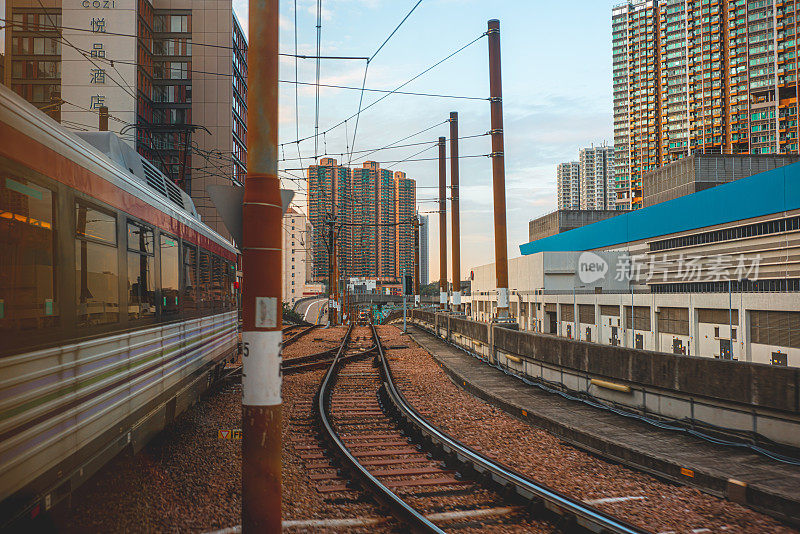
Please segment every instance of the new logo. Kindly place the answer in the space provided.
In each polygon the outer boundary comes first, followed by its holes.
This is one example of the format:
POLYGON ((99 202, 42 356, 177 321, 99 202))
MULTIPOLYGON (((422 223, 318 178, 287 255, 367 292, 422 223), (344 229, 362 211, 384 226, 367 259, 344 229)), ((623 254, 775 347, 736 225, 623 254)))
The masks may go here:
POLYGON ((580 280, 585 284, 593 283, 605 277, 609 268, 607 263, 603 258, 592 252, 583 252, 578 259, 578 275, 580 280))

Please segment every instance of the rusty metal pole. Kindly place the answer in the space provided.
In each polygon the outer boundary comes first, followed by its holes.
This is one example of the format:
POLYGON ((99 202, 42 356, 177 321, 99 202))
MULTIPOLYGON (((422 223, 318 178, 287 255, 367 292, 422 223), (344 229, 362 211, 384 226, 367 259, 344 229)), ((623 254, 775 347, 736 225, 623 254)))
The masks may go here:
POLYGON ((249 0, 250 23, 249 90, 252 97, 248 111, 248 173, 245 183, 243 210, 242 265, 244 275, 243 286, 243 364, 242 523, 242 533, 280 533, 282 529, 281 506, 281 374, 282 282, 282 210, 279 180, 277 176, 278 142, 278 64, 279 0, 249 0))
POLYGON ((415 231, 414 238, 415 240, 414 251, 414 306, 421 306, 420 287, 420 228, 419 215, 416 215, 414 222, 414 227, 415 231))
MULTIPOLYGON (((332 260, 333 271, 331 278, 332 288, 331 293, 331 297, 333 300, 331 326, 338 326, 338 306, 339 302, 338 289, 338 232, 334 225, 333 233, 332 260)), ((334 220, 334 224, 335 226, 335 218, 334 220)))
POLYGON ((438 145, 439 147, 439 252, 440 274, 440 309, 444 310, 447 309, 447 248, 446 225, 446 152, 445 137, 439 137, 438 145))
POLYGON ((494 223, 495 229, 495 250, 497 301, 497 319, 502 322, 509 320, 509 301, 506 210, 503 122, 501 70, 500 27, 500 20, 493 19, 488 22, 488 37, 490 84, 491 125, 494 223))
POLYGON ((99 131, 108 131, 109 119, 109 112, 108 107, 104 106, 99 108, 99 131))
POLYGON ((453 311, 457 313, 461 312, 460 275, 460 223, 459 200, 459 153, 458 112, 451 112, 449 121, 450 123, 450 148, 451 170, 451 209, 452 241, 451 245, 452 253, 452 278, 453 276, 452 305, 453 311))

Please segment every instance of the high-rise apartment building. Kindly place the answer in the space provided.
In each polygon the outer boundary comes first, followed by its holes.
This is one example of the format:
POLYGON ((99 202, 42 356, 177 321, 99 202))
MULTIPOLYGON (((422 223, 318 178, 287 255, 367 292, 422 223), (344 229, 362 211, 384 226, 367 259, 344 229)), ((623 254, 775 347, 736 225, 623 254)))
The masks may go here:
POLYGON ((404 266, 409 273, 413 271, 414 247, 413 219, 416 204, 415 181, 406 177, 404 173, 381 169, 377 162, 367 161, 361 167, 352 169, 339 165, 333 158, 322 158, 318 164, 308 168, 309 216, 313 231, 311 242, 313 261, 313 281, 324 282, 328 281, 329 271, 330 214, 335 205, 338 252, 340 277, 374 278, 387 282, 397 282, 404 266))
POLYGON ((242 183, 246 167, 246 39, 232 10, 231 0, 194 1, 188 0, 132 0, 128 2, 64 2, 60 0, 7 0, 5 14, 7 18, 3 83, 72 130, 96 131, 100 107, 109 108, 109 127, 190 194, 203 221, 223 235, 229 235, 204 189, 209 184, 242 183))
POLYGON ((580 189, 579 198, 580 210, 615 210, 616 196, 613 178, 613 162, 614 148, 606 146, 592 147, 581 149, 579 155, 580 189))
POLYGON ((571 210, 575 210, 580 209, 580 163, 574 160, 573 162, 561 163, 557 165, 557 183, 558 209, 571 210))
POLYGON ((353 218, 353 187, 351 183, 352 174, 350 169, 339 165, 334 158, 322 158, 318 164, 308 168, 308 186, 309 220, 313 229, 311 242, 313 265, 312 280, 316 281, 327 282, 331 266, 330 262, 331 230, 335 229, 338 252, 338 269, 341 276, 352 276, 351 260, 354 252, 352 247, 353 229, 351 223, 359 218, 353 218))
POLYGON ((613 70, 615 148, 615 183, 618 207, 622 209, 642 207, 642 175, 675 160, 697 153, 774 154, 797 154, 799 130, 796 35, 800 6, 792 0, 636 0, 612 8, 613 70))
POLYGON ((429 217, 426 215, 419 215, 420 227, 419 226, 420 236, 419 243, 420 251, 419 255, 420 269, 420 285, 427 285, 430 281, 430 275, 429 271, 430 267, 429 262, 429 234, 430 228, 429 217))
POLYGON ((396 206, 395 211, 397 225, 395 229, 396 234, 395 238, 397 265, 397 273, 400 277, 404 273, 408 275, 414 275, 414 267, 415 225, 414 220, 416 213, 416 190, 415 181, 406 177, 406 173, 401 171, 394 172, 396 206))
POLYGON ((310 256, 306 244, 308 237, 307 233, 309 228, 306 216, 298 211, 293 207, 289 207, 283 218, 283 270, 282 274, 283 284, 283 299, 292 305, 303 296, 304 288, 309 279, 310 256))

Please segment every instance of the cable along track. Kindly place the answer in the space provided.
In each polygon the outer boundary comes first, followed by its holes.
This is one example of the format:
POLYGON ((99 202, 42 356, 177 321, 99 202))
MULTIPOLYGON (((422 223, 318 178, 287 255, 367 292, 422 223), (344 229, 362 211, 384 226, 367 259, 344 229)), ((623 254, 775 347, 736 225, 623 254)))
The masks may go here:
MULTIPOLYGON (((371 325, 375 348, 356 354, 348 353, 351 326, 321 384, 315 403, 315 409, 323 438, 334 452, 342 477, 352 477, 410 527, 418 532, 444 532, 448 529, 480 526, 483 530, 495 526, 501 530, 639 533, 644 531, 533 481, 489 459, 441 432, 410 406, 395 384, 376 329, 371 325), (365 358, 374 353, 376 358, 365 358)), ((318 487, 321 492, 348 490, 349 484, 337 476, 330 477, 332 484, 318 487)))

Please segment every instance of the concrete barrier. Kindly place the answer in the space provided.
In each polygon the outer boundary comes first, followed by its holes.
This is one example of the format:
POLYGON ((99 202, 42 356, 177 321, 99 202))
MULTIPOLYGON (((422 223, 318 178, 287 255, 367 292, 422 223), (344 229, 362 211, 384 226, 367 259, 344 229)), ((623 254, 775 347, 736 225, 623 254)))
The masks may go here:
POLYGON ((545 381, 558 388, 582 395, 589 395, 627 410, 657 418, 701 426, 714 433, 751 438, 763 438, 800 450, 800 369, 655 352, 576 341, 557 336, 512 330, 498 326, 425 310, 412 310, 409 320, 450 342, 524 377, 545 381))

